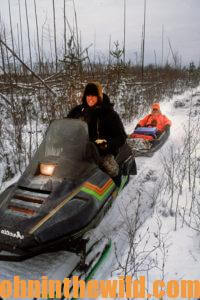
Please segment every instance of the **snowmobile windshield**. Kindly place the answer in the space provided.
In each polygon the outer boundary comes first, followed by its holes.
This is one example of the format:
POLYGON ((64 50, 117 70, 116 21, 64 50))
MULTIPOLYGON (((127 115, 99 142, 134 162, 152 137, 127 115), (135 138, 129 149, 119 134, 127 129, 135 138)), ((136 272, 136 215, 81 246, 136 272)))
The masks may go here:
POLYGON ((55 171, 52 176, 59 178, 66 178, 73 179, 79 176, 85 167, 85 158, 86 148, 88 141, 88 131, 87 124, 79 120, 69 119, 64 119, 62 120, 56 120, 52 122, 47 132, 44 143, 44 150, 42 154, 39 158, 40 163, 56 164, 55 171))
POLYGON ((60 120, 53 120, 47 131, 44 139, 37 151, 30 164, 23 175, 19 184, 40 189, 41 182, 43 182, 42 186, 45 186, 45 182, 51 180, 49 181, 55 182, 65 180, 79 180, 84 177, 94 168, 95 164, 86 160, 86 151, 89 139, 88 134, 88 128, 86 123, 82 121, 74 119, 64 119, 60 120))
POLYGON ((86 123, 78 120, 70 119, 65 119, 61 120, 56 120, 52 122, 47 132, 44 145, 44 158, 51 160, 51 158, 56 161, 65 160, 74 160, 79 161, 84 159, 85 149, 86 145, 88 141, 88 131, 86 123))

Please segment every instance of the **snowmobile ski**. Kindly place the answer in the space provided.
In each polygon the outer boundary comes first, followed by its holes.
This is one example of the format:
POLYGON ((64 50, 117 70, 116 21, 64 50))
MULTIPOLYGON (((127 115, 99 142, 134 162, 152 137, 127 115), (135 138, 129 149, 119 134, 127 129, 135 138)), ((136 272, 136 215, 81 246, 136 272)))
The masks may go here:
MULTIPOLYGON (((111 240, 108 240, 103 246, 100 252, 99 249, 89 260, 89 261, 87 264, 87 270, 83 271, 84 272, 79 272, 79 265, 77 265, 70 275, 69 278, 73 278, 73 276, 78 276, 78 280, 84 280, 87 285, 87 282, 93 278, 95 278, 95 276, 99 268, 104 262, 108 256, 111 250, 112 246, 111 240)), ((71 297, 68 299, 76 299, 78 298, 73 298, 73 287, 72 285, 70 289, 71 297)), ((90 247, 89 252, 91 252, 92 251, 90 247)), ((62 300, 65 299, 63 295, 62 300)), ((93 244, 92 247, 93 249, 93 244)))

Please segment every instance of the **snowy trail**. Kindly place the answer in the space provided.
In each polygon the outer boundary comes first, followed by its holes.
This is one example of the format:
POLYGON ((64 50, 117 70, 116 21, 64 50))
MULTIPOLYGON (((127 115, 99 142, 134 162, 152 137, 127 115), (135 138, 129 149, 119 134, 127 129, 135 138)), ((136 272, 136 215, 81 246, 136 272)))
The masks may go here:
MULTIPOLYGON (((189 91, 179 96, 175 96, 169 102, 169 99, 161 103, 161 111, 165 114, 172 120, 172 127, 170 137, 164 146, 150 158, 141 157, 137 157, 136 161, 138 168, 138 172, 137 176, 132 176, 129 183, 119 195, 111 208, 107 213, 98 227, 92 231, 92 235, 97 239, 102 236, 112 240, 113 251, 110 253, 109 258, 100 268, 98 273, 95 278, 98 279, 108 279, 116 277, 120 274, 116 268, 116 254, 123 259, 129 246, 127 236, 126 220, 130 218, 133 222, 138 204, 138 196, 140 199, 140 221, 144 224, 140 227, 144 228, 148 226, 153 227, 153 219, 155 194, 158 193, 159 185, 163 170, 161 163, 161 154, 166 154, 170 145, 174 144, 178 146, 181 145, 182 139, 184 132, 181 124, 186 123, 189 103, 193 92, 193 99, 196 100, 200 99, 200 87, 193 91, 189 91), (175 109, 173 103, 178 100, 186 102, 186 107, 175 109)), ((18 263, 0 262, 1 279, 11 279, 14 275, 18 275, 22 278, 34 279, 38 279, 45 275, 52 279, 62 279, 66 276, 68 267, 70 268, 77 263, 78 256, 63 252, 55 254, 46 254, 26 261, 22 263, 18 263)), ((177 239, 177 244, 172 251, 180 251, 181 247, 181 238, 176 236, 178 232, 172 234, 174 239, 177 239)), ((132 123, 127 126, 127 132, 130 133, 136 125, 136 119, 132 123)), ((199 272, 197 265, 195 270, 191 268, 190 275, 194 278, 199 272), (194 276, 191 275, 194 270, 194 276)), ((171 227, 171 223, 168 227, 171 220, 167 219, 165 226, 167 231, 171 227)), ((171 259, 168 264, 173 268, 174 261, 171 259)), ((154 273, 151 278, 156 278, 157 273, 154 273)), ((187 235, 191 233, 188 228, 186 232, 187 235)), ((176 264, 181 267, 181 260, 176 264)), ((197 251, 198 247, 197 242, 195 246, 197 251)), ((198 261, 200 261, 200 256, 198 253, 198 261)), ((188 264, 192 264, 191 259, 188 264)), ((172 257, 175 257, 173 252, 172 257)), ((191 250, 187 248, 186 251, 191 250)))
MULTIPOLYGON (((158 251, 149 257, 159 261, 161 267, 164 261, 164 267, 162 271, 157 268, 153 268, 148 273, 148 292, 152 290, 152 282, 156 279, 162 279, 166 281, 183 279, 188 280, 199 280, 200 250, 200 242, 199 233, 182 223, 182 217, 178 215, 178 228, 174 231, 175 223, 175 217, 169 214, 169 208, 161 206, 164 204, 169 205, 169 195, 163 195, 162 202, 156 203, 154 213, 146 207, 146 221, 138 232, 138 236, 146 232, 150 227, 149 252, 157 243, 156 237, 159 233, 163 238, 166 247, 158 251), (162 230, 158 233, 158 220, 162 230), (164 258, 163 250, 166 251, 164 258)), ((142 182, 138 176, 143 173, 146 174, 145 188, 149 190, 147 194, 143 189, 144 202, 148 203, 150 199, 154 199, 154 193, 159 193, 159 183, 162 178, 163 168, 162 162, 163 156, 168 157, 172 146, 174 151, 183 148, 183 140, 185 133, 185 127, 188 126, 190 109, 192 109, 192 121, 195 121, 194 115, 198 119, 200 108, 200 87, 193 90, 189 90, 181 95, 175 95, 169 102, 168 99, 161 103, 161 109, 163 113, 167 115, 172 122, 171 134, 168 140, 165 144, 159 151, 155 153, 153 157, 146 160, 143 158, 137 158, 137 164, 141 167, 137 176, 138 184, 142 182), (181 107, 175 107, 177 101, 184 105, 181 107), (149 179, 147 174, 150 174, 149 179)), ((185 196, 188 202, 187 208, 189 208, 192 200, 184 192, 179 202, 180 208, 185 207, 185 196)), ((129 195, 129 188, 134 194, 134 186, 131 182, 124 191, 124 199, 129 195)), ((126 262, 127 254, 126 251, 121 260, 126 262)), ((138 276, 140 275, 147 276, 147 272, 138 272, 138 276)), ((197 158, 200 153, 200 146, 196 150, 197 158)), ((118 276, 117 271, 109 278, 114 278, 118 276)), ((142 251, 145 240, 141 243, 140 250, 142 251)), ((167 295, 162 299, 171 299, 167 295)), ((200 190, 198 184, 197 195, 200 190)), ((176 299, 182 299, 180 296, 176 299)), ((127 244, 127 250, 129 246, 127 244)))

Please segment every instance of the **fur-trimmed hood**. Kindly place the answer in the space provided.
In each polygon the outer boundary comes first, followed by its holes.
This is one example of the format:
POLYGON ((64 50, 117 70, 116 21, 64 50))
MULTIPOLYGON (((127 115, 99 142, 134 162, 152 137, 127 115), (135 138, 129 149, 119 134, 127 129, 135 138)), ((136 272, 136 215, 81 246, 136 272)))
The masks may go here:
POLYGON ((108 110, 112 108, 113 108, 114 104, 110 102, 110 100, 108 96, 104 93, 103 92, 102 85, 98 82, 91 82, 87 84, 83 93, 82 102, 83 106, 87 108, 88 108, 87 102, 86 101, 86 97, 89 95, 93 95, 98 97, 98 101, 96 105, 96 108, 100 108, 104 110, 108 110))
POLYGON ((82 103, 85 104, 86 102, 86 97, 90 95, 95 96, 97 96, 98 100, 98 103, 101 103, 103 100, 103 90, 101 84, 98 82, 91 82, 87 84, 84 90, 82 99, 82 103))

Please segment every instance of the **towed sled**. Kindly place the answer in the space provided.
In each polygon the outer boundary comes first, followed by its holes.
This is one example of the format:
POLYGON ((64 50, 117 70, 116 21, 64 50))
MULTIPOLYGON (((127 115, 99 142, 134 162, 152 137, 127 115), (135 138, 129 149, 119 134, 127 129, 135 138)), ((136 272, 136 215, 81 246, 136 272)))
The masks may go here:
POLYGON ((129 146, 126 143, 121 149, 117 158, 120 168, 121 184, 118 188, 112 178, 98 167, 92 156, 96 149, 93 143, 89 142, 87 126, 83 121, 71 119, 65 119, 52 121, 45 135, 44 139, 27 168, 16 184, 7 188, 0 196, 0 260, 9 261, 21 261, 43 253, 55 252, 60 250, 64 250, 84 256, 86 249, 87 240, 82 236, 91 229, 97 226, 119 192, 127 183, 129 179, 129 174, 135 174, 135 161, 129 146))
POLYGON ((168 129, 164 131, 160 134, 158 135, 156 127, 138 127, 130 136, 129 134, 129 138, 127 142, 128 144, 131 148, 135 157, 140 156, 145 156, 149 157, 153 156, 154 152, 161 148, 168 138, 170 134, 170 129, 168 129))

